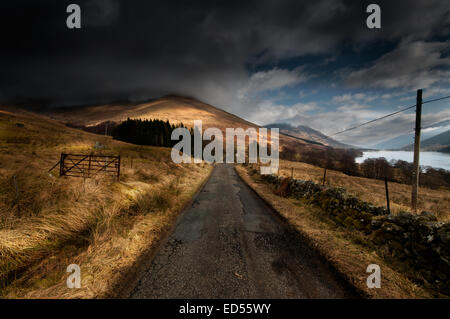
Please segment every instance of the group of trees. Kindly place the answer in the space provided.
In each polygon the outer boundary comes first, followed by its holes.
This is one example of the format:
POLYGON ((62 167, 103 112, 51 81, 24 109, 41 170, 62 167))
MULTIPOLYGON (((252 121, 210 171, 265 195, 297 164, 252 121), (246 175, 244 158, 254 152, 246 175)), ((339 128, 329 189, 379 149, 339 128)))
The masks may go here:
POLYGON ((381 179, 387 178, 389 180, 393 180, 394 175, 393 172, 393 168, 389 162, 384 158, 370 158, 365 160, 361 165, 360 163, 360 168, 362 176, 370 178, 381 179))
MULTIPOLYGON (((311 150, 298 153, 294 148, 284 148, 280 155, 282 159, 300 161, 324 168, 341 171, 348 175, 358 176, 377 179, 383 179, 387 178, 388 180, 401 183, 410 184, 412 180, 413 163, 400 160, 396 161, 388 161, 384 158, 370 158, 359 164, 355 163, 355 158, 359 156, 360 152, 353 150, 327 148, 320 150, 311 150)), ((421 173, 419 177, 419 184, 423 186, 433 188, 446 187, 450 187, 450 172, 443 169, 437 169, 430 167, 421 167, 421 173)))
POLYGON ((354 150, 342 149, 337 149, 329 147, 322 149, 313 149, 299 153, 298 153, 296 149, 291 147, 284 147, 280 155, 282 159, 298 161, 329 169, 339 170, 349 175, 358 175, 358 166, 354 160, 358 155, 360 153, 354 150))
MULTIPOLYGON (((443 169, 426 166, 427 167, 421 167, 421 172, 419 176, 419 184, 431 188, 450 187, 450 171, 443 169)), ((389 162, 394 175, 393 180, 398 182, 405 183, 410 183, 411 181, 413 169, 413 164, 405 161, 399 160, 389 162)))
MULTIPOLYGON (((386 178, 391 181, 408 184, 412 182, 413 163, 400 160, 392 160, 388 162, 385 158, 369 158, 359 165, 361 176, 371 178, 382 179, 386 178)), ((422 165, 419 177, 419 184, 431 188, 450 187, 450 172, 444 169, 437 169, 429 166, 423 167, 422 165)))
POLYGON ((135 144, 157 146, 172 147, 179 141, 171 141, 171 135, 173 130, 179 127, 185 127, 182 123, 177 126, 169 122, 156 119, 150 120, 132 119, 128 118, 127 120, 115 126, 110 134, 114 137, 112 138, 119 140, 135 144))

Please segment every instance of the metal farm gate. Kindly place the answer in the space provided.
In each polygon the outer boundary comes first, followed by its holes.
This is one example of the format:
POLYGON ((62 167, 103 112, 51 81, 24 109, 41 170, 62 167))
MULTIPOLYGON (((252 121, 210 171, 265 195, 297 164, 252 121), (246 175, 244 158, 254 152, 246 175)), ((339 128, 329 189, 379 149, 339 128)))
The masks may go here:
POLYGON ((60 164, 60 176, 68 176, 90 178, 98 174, 106 175, 119 178, 120 176, 120 156, 96 155, 91 155, 69 154, 62 153, 59 164, 60 164))

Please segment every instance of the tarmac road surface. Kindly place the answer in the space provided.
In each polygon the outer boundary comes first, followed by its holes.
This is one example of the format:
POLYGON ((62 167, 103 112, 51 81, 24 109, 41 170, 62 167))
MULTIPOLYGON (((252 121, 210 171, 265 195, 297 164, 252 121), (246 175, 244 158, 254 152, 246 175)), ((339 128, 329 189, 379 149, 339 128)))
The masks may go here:
POLYGON ((156 254, 150 266, 143 274, 138 284, 131 293, 131 298, 316 298, 356 298, 357 296, 328 266, 321 258, 302 241, 301 237, 267 206, 236 174, 233 165, 220 164, 215 167, 210 178, 190 206, 185 209, 173 231, 156 254))

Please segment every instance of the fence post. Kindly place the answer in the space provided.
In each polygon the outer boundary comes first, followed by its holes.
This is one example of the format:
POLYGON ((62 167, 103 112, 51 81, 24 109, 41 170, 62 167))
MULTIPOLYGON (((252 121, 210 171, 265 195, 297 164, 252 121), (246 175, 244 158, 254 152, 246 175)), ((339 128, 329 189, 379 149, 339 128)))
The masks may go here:
POLYGON ((386 176, 385 178, 385 185, 386 195, 387 209, 389 215, 390 213, 390 204, 389 197, 388 182, 386 176))
POLYGON ((291 171, 291 177, 293 180, 294 176, 294 169, 292 166, 291 171))
POLYGON ((119 154, 118 159, 118 163, 117 176, 117 180, 120 181, 120 168, 121 158, 119 154))
POLYGON ((327 170, 328 169, 324 168, 323 183, 323 187, 325 184, 326 176, 326 172, 327 170))

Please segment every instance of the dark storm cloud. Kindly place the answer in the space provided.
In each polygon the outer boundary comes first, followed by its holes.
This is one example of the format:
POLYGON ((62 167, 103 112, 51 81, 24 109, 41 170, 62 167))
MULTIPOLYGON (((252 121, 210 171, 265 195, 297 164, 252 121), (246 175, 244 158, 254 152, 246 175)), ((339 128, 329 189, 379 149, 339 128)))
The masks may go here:
POLYGON ((365 8, 370 1, 321 0, 311 1, 131 1, 108 0, 34 1, 2 1, 0 21, 1 48, 0 53, 0 100, 42 99, 56 105, 106 102, 115 99, 144 99, 170 93, 191 95, 230 110, 242 108, 241 101, 235 99, 236 93, 244 87, 251 87, 251 76, 244 65, 265 63, 307 54, 324 54, 332 56, 344 45, 357 49, 374 40, 393 41, 423 41, 448 35, 450 19, 445 1, 377 1, 382 8, 382 31, 368 30, 365 25, 365 8), (65 26, 68 3, 78 3, 82 9, 82 30, 68 30, 65 26))
POLYGON ((357 86, 362 83, 366 83, 371 86, 389 88, 387 89, 405 87, 415 89, 428 87, 434 83, 448 81, 450 78, 450 56, 445 56, 442 52, 450 46, 450 41, 442 42, 408 41, 402 41, 396 49, 383 56, 379 59, 370 67, 351 72, 347 78, 347 82, 352 86, 357 86))

